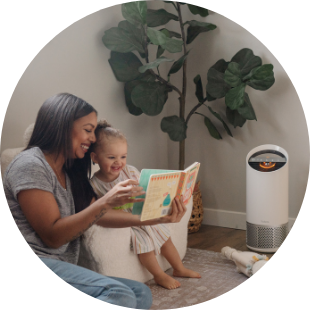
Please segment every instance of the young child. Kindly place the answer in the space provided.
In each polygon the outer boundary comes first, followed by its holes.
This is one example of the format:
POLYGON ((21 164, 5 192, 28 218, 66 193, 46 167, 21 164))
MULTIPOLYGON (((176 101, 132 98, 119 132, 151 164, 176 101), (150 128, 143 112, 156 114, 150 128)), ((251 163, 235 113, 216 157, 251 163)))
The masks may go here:
MULTIPOLYGON (((178 277, 182 277, 201 278, 200 274, 194 271, 185 268, 175 247, 170 238, 170 233, 168 225, 162 224, 147 226, 131 227, 131 234, 132 246, 134 253, 138 255, 140 261, 153 276, 156 283, 161 286, 167 289, 174 289, 180 287, 180 282, 166 274, 161 268, 157 262, 156 255, 162 254, 173 267, 173 276, 178 277)), ((99 164, 100 170, 91 178, 91 183, 98 198, 104 195, 119 182, 129 179, 139 180, 139 171, 134 167, 126 164, 127 152, 127 141, 124 135, 118 130, 111 127, 105 120, 99 121, 95 132, 97 140, 95 144, 92 145, 90 154, 93 162, 99 164)), ((132 212, 132 208, 120 210, 118 212, 132 212)))

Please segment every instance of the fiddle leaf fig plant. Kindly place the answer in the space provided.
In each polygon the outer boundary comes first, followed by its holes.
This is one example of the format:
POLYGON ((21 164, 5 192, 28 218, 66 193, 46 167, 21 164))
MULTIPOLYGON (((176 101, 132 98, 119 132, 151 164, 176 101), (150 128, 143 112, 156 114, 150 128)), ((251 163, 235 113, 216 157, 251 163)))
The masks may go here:
POLYGON ((190 54, 188 47, 194 40, 204 40, 205 33, 215 30, 217 26, 205 21, 209 14, 208 9, 180 2, 164 1, 172 6, 173 14, 164 9, 152 10, 147 7, 149 1, 139 1, 121 4, 121 8, 124 19, 117 26, 106 30, 102 39, 104 45, 112 51, 109 63, 117 80, 124 83, 125 102, 130 114, 138 116, 144 113, 149 116, 155 116, 161 113, 171 92, 176 92, 179 97, 179 111, 178 115, 163 117, 160 126, 162 131, 168 134, 169 138, 173 141, 179 142, 179 169, 184 170, 185 154, 185 143, 189 121, 193 115, 199 115, 203 117, 205 126, 212 137, 219 140, 223 138, 212 120, 217 119, 229 136, 233 136, 227 122, 231 124, 234 128, 243 126, 247 120, 258 120, 246 89, 250 87, 262 91, 269 89, 275 82, 272 64, 262 64, 261 58, 255 55, 251 49, 244 48, 239 51, 228 62, 221 58, 208 70, 206 88, 199 73, 193 80, 197 101, 186 116, 185 111, 187 86, 187 61, 190 54), (224 97, 226 109, 226 120, 218 112, 213 110, 207 103, 224 97), (170 82, 171 74, 182 74, 182 83, 181 87, 170 82), (164 27, 169 22, 178 23, 180 32, 170 30, 164 27), (182 10, 186 9, 193 15, 193 20, 183 21, 182 10), (166 75, 161 74, 160 69, 168 67, 166 75), (149 57, 151 49, 154 49, 155 59, 149 57), (205 111, 209 112, 209 116, 205 115, 205 111), (197 20, 196 16, 204 21, 197 20), (197 111, 202 108, 204 112, 197 111), (165 53, 170 53, 166 57, 165 53))
POLYGON ((242 127, 247 120, 257 120, 255 113, 248 94, 245 90, 247 85, 258 90, 268 90, 275 82, 273 69, 273 65, 270 64, 262 65, 262 61, 260 57, 254 55, 252 50, 245 48, 241 50, 228 62, 223 59, 219 60, 216 64, 209 69, 207 77, 208 81, 206 89, 209 94, 213 99, 209 99, 209 101, 225 97, 226 111, 226 115, 229 122, 235 127, 242 127))

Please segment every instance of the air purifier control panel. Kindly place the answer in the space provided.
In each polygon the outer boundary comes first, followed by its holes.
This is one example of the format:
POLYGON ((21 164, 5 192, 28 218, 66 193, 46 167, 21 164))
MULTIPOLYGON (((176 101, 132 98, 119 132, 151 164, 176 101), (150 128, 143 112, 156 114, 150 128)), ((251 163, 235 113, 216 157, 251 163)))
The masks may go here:
POLYGON ((286 164, 287 160, 284 154, 274 150, 263 150, 253 154, 248 160, 248 164, 254 169, 261 172, 270 172, 275 171, 281 168, 286 164))

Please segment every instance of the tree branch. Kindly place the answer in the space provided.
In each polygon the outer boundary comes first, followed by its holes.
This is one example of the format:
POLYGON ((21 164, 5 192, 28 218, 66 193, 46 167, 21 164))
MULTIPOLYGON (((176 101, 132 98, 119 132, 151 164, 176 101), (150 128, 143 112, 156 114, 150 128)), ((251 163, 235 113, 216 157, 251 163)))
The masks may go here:
POLYGON ((207 117, 205 115, 198 112, 193 113, 199 115, 200 115, 204 117, 207 117))
MULTIPOLYGON (((187 59, 185 59, 183 65, 183 76, 182 95, 182 100, 180 100, 180 118, 184 119, 185 117, 185 102, 187 86, 187 77, 186 73, 187 69, 187 59)), ((184 56, 187 52, 186 48, 185 35, 183 21, 181 11, 181 6, 177 1, 177 8, 180 26, 182 39, 183 43, 183 48, 184 56)))
MULTIPOLYGON (((186 73, 187 69, 187 59, 185 59, 183 63, 183 78, 182 93, 179 99, 180 104, 179 117, 183 120, 185 120, 185 111, 186 95, 187 77, 186 73)), ((181 8, 180 4, 176 1, 181 32, 183 43, 183 48, 184 56, 187 52, 186 49, 186 45, 184 27, 182 19, 181 8)), ((179 142, 179 168, 180 170, 184 170, 185 160, 185 139, 179 142)))
POLYGON ((187 125, 190 118, 195 112, 202 104, 203 103, 198 103, 197 105, 193 107, 193 108, 189 113, 186 119, 186 123, 187 125))
POLYGON ((144 44, 145 58, 147 63, 149 63, 148 53, 147 40, 147 25, 146 25, 143 27, 144 31, 144 44))

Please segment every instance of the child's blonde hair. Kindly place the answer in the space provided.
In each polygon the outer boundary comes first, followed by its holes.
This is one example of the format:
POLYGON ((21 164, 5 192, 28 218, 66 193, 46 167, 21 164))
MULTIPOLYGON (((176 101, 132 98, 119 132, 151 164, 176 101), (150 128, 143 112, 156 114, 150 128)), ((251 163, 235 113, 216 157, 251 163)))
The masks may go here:
POLYGON ((127 140, 125 136, 119 129, 113 128, 111 124, 110 124, 105 120, 103 119, 99 121, 98 122, 96 129, 95 128, 96 141, 95 143, 91 145, 91 152, 96 152, 96 151, 104 138, 110 139, 114 138, 121 139, 127 142, 127 140))

